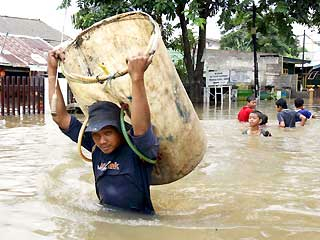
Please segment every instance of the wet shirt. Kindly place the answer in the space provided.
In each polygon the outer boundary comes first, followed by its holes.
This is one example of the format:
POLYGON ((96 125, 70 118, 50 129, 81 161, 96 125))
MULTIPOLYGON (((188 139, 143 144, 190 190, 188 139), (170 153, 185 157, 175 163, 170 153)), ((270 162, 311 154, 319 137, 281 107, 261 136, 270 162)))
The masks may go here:
MULTIPOLYGON (((83 147, 92 152, 93 170, 95 178, 96 192, 101 203, 121 208, 147 213, 153 213, 153 208, 150 197, 150 190, 149 190, 151 174, 154 165, 142 161, 131 149, 126 143, 120 146, 110 154, 103 153, 98 147, 94 147, 94 143, 90 133, 85 133, 83 138, 82 145, 83 147)), ((134 145, 138 148, 141 153, 150 158, 155 159, 158 153, 159 143, 151 128, 142 136, 135 137, 131 128, 130 135, 131 139, 134 145)), ((82 125, 74 116, 72 116, 69 129, 63 132, 73 140, 76 142, 82 125)))
POLYGON ((249 106, 245 106, 243 107, 242 107, 238 114, 238 120, 241 122, 248 122, 249 117, 250 113, 254 110, 248 107, 249 106))
MULTIPOLYGON (((308 119, 310 119, 312 116, 312 114, 309 110, 305 109, 301 109, 297 111, 299 113, 303 115, 308 119)), ((296 117, 296 122, 297 122, 301 121, 300 117, 296 117)))
MULTIPOLYGON (((260 129, 260 134, 258 135, 266 137, 271 137, 272 135, 269 131, 264 129, 260 129)), ((248 131, 250 130, 247 129, 241 133, 244 135, 248 135, 248 131)))
POLYGON ((300 113, 297 112, 293 110, 285 109, 280 112, 278 112, 277 117, 279 123, 283 121, 284 121, 285 125, 285 127, 289 127, 290 128, 295 127, 296 119, 296 118, 300 118, 300 113))

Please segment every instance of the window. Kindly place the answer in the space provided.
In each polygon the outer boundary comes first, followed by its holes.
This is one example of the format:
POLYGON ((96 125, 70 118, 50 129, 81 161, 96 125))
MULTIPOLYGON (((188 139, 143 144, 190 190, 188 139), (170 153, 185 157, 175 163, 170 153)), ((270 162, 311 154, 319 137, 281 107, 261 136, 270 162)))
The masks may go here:
POLYGON ((283 74, 288 75, 288 69, 287 68, 283 68, 283 74))

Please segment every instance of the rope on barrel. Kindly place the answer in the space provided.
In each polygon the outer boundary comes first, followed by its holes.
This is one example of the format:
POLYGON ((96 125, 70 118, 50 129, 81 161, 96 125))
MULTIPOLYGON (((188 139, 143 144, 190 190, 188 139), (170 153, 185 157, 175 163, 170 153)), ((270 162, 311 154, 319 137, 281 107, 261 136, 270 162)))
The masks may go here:
MULTIPOLYGON (((86 84, 97 83, 103 83, 106 81, 110 81, 117 78, 125 75, 128 73, 128 69, 125 69, 121 71, 114 72, 114 73, 92 76, 86 76, 74 73, 69 73, 62 67, 62 69, 63 73, 68 80, 73 82, 86 84)), ((153 30, 145 54, 151 57, 155 54, 158 43, 158 40, 161 35, 160 30, 157 24, 148 14, 140 12, 145 15, 149 18, 149 19, 153 26, 153 30)))
POLYGON ((87 115, 86 118, 83 123, 80 130, 78 137, 77 144, 77 148, 79 153, 83 160, 87 162, 91 162, 93 160, 87 157, 83 154, 81 146, 82 146, 82 141, 85 129, 87 125, 89 117, 87 115))

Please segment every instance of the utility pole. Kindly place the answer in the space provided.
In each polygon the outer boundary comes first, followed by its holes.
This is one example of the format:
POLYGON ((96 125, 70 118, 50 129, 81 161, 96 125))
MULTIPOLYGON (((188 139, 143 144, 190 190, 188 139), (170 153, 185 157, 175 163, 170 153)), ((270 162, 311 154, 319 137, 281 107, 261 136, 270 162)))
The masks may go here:
POLYGON ((251 31, 252 37, 253 46, 254 58, 254 90, 255 98, 258 98, 259 94, 259 87, 258 74, 258 70, 257 53, 257 49, 256 32, 256 7, 254 2, 253 4, 253 22, 251 31))
POLYGON ((305 46, 305 39, 306 33, 305 35, 305 31, 304 29, 303 40, 303 45, 302 60, 302 69, 301 67, 302 73, 302 81, 301 85, 303 88, 304 78, 304 60, 305 46))

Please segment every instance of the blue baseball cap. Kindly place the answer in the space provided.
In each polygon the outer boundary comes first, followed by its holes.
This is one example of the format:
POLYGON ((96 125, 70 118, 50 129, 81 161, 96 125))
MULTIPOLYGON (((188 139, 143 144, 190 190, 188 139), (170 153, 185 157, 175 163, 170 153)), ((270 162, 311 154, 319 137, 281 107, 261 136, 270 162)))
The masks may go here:
MULTIPOLYGON (((103 128, 107 126, 111 126, 115 127, 121 134, 120 117, 120 113, 121 109, 115 104, 111 102, 107 101, 98 101, 88 107, 90 108, 88 110, 89 116, 87 129, 86 127, 85 132, 90 132, 92 133, 100 131, 103 128)), ((125 122, 126 127, 127 129, 131 127, 131 125, 125 122)))

